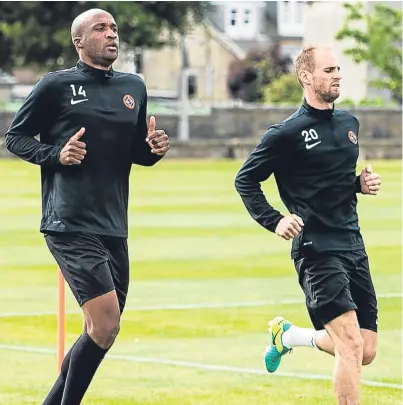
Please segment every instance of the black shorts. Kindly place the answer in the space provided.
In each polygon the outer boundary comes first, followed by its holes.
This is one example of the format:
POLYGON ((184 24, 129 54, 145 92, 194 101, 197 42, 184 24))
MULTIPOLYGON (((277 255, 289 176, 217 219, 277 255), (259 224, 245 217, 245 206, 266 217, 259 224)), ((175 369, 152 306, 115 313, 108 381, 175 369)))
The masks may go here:
POLYGON ((58 264, 67 283, 80 306, 89 300, 115 290, 118 298, 120 310, 122 313, 125 305, 129 284, 129 261, 127 238, 102 236, 85 233, 59 233, 45 234, 45 239, 49 249, 58 264))
POLYGON ((334 253, 325 253, 311 257, 304 257, 295 260, 295 267, 298 274, 300 285, 306 297, 306 304, 312 323, 316 330, 323 329, 325 324, 350 310, 355 310, 361 328, 377 332, 378 324, 378 311, 377 300, 370 272, 368 258, 364 249, 350 252, 334 253))

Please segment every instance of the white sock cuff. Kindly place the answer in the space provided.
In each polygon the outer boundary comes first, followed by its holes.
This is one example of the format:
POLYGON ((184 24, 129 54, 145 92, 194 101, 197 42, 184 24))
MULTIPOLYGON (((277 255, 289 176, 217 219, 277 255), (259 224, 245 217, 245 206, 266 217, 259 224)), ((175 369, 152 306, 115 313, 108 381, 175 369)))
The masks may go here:
POLYGON ((282 339, 283 345, 287 347, 287 348, 291 348, 299 346, 312 347, 316 347, 316 331, 313 329, 303 328, 297 327, 293 325, 283 334, 282 339))
POLYGON ((318 332, 319 331, 315 330, 312 341, 313 347, 319 350, 316 343, 316 339, 318 334, 318 332))

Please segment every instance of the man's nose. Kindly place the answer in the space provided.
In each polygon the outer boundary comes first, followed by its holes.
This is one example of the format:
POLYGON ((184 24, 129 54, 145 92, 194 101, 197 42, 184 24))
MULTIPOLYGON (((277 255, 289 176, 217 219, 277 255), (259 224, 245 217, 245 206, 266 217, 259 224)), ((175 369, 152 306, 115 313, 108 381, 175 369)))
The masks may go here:
POLYGON ((118 37, 116 36, 118 36, 116 32, 115 32, 111 29, 110 28, 107 32, 107 37, 110 38, 114 39, 118 37))

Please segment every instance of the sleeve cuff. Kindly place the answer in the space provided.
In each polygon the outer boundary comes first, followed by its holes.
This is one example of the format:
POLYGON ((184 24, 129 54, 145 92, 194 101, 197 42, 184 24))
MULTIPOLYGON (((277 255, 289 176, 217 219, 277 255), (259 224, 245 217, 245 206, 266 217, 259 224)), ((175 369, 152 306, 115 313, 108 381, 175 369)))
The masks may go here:
POLYGON ((361 188, 360 176, 357 176, 356 178, 355 185, 356 187, 355 186, 356 193, 362 193, 361 188))
POLYGON ((267 228, 270 232, 275 233, 275 231, 279 222, 285 217, 279 213, 274 220, 267 226, 267 228))
POLYGON ((63 148, 63 146, 56 146, 52 154, 52 165, 60 165, 60 154, 63 148))

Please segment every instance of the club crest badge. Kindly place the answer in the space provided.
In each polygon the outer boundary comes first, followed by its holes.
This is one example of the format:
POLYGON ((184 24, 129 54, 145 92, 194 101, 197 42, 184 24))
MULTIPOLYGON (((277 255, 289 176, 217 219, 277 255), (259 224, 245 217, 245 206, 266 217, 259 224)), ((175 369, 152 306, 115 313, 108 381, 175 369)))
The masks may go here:
POLYGON ((135 103, 134 98, 129 94, 125 94, 123 98, 123 102, 126 107, 130 109, 134 109, 135 105, 135 103))
POLYGON ((358 143, 358 139, 356 134, 352 131, 350 131, 352 130, 348 131, 348 137, 350 141, 354 144, 357 144, 358 143))

